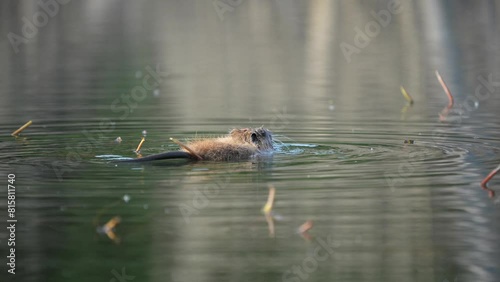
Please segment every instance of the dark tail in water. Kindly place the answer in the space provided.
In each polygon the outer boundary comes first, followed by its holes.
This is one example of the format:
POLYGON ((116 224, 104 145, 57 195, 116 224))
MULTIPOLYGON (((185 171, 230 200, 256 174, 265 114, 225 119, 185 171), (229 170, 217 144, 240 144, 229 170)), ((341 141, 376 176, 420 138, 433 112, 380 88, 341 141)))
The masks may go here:
POLYGON ((193 156, 189 153, 180 151, 176 151, 172 152, 169 152, 151 155, 145 157, 127 160, 123 160, 119 162, 146 162, 159 160, 170 159, 188 159, 197 160, 197 158, 193 156))

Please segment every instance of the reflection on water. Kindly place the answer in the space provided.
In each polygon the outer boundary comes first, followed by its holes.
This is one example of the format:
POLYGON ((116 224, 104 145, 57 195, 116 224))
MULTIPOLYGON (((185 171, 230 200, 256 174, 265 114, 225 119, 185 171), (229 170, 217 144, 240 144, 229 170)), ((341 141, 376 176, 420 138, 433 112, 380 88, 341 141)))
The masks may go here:
MULTIPOLYGON (((461 3, 426 1, 403 1, 396 7, 392 1, 214 1, 123 1, 50 1, 50 7, 31 1, 4 1, 0 6, 0 94, 1 146, 0 165, 1 175, 16 174, 16 277, 3 270, 1 281, 441 281, 498 281, 500 201, 480 187, 480 180, 499 164, 500 124, 497 111, 500 105, 499 6, 491 2, 461 3), (126 164, 111 162, 109 156, 132 157, 145 129, 148 133, 142 150, 143 156, 178 149, 168 138, 218 137, 234 127, 267 126, 280 142, 273 156, 240 163, 189 162, 177 160, 152 164, 126 164), (434 74, 438 70, 456 99, 453 106, 441 122, 438 115, 449 102, 434 74), (269 185, 275 185, 275 201, 270 212, 261 212, 269 194, 269 185), (34 123, 16 139, 9 134, 30 119, 34 123), (409 107, 399 91, 403 85, 415 102, 409 107)), ((7 257, 7 232, 1 231, 0 242, 2 257, 7 257)), ((498 191, 498 178, 493 178, 488 187, 498 191)))

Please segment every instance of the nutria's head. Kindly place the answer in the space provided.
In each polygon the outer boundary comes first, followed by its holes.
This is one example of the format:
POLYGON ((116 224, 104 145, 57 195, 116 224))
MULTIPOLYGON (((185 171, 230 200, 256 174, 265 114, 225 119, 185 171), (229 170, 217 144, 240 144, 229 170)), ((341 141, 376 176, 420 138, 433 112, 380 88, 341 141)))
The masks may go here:
POLYGON ((261 127, 257 128, 252 128, 234 129, 229 133, 236 141, 249 143, 254 145, 260 150, 266 151, 267 150, 273 150, 273 144, 272 133, 268 129, 261 127))

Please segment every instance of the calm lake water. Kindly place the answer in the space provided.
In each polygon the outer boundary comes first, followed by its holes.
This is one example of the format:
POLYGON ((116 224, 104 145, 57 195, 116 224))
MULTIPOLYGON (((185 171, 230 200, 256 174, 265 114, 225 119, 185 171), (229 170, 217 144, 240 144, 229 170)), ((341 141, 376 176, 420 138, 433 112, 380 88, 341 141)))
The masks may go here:
MULTIPOLYGON (((440 281, 500 281, 500 199, 480 186, 480 181, 500 163, 500 5, 495 1, 284 1, 223 0, 207 1, 61 1, 3 1, 0 5, 0 166, 1 178, 0 281, 440 281), (236 163, 189 162, 178 160, 149 164, 117 164, 109 161, 112 156, 131 157, 146 129, 142 155, 178 150, 170 137, 185 141, 196 136, 219 136, 236 127, 262 127, 269 128, 278 140, 274 156, 236 163), (9 242, 7 192, 8 174, 15 174, 15 275, 8 273, 9 242), (269 217, 261 211, 268 197, 269 185, 276 187, 275 204, 269 217), (435 76, 438 70, 454 96, 454 106, 447 110, 449 100, 435 76), (31 119, 34 123, 16 139, 9 134, 31 119), (403 86, 415 101, 410 107, 399 88, 403 86), (307 221, 314 226, 302 235, 297 229, 307 221)), ((488 186, 500 194, 500 174, 488 186)))

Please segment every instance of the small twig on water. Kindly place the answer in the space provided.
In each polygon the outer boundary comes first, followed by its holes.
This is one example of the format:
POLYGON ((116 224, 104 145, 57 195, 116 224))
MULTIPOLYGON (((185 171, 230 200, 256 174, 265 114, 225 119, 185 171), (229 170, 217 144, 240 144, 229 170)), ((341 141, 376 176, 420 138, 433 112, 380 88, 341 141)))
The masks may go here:
POLYGON ((102 227, 102 232, 106 234, 110 240, 111 238, 111 240, 116 243, 120 243, 120 239, 116 234, 114 228, 115 230, 116 225, 117 225, 121 222, 121 218, 118 216, 116 216, 112 218, 102 227))
POLYGON ((12 136, 17 137, 18 134, 20 133, 32 124, 32 121, 31 120, 29 121, 18 129, 11 134, 12 136))
POLYGON ((499 166, 490 172, 481 182, 481 187, 489 192, 489 196, 490 198, 494 197, 495 193, 495 192, 487 187, 487 184, 493 177, 495 175, 500 171, 500 164, 499 166))
POLYGON ((400 86, 400 89, 403 96, 408 102, 411 106, 414 102, 413 98, 409 95, 403 86, 400 86))
POLYGON ((145 141, 145 137, 142 137, 141 141, 140 142, 135 151, 138 155, 139 154, 141 147, 142 149, 143 144, 145 141))
POLYGON ((312 238, 312 236, 307 232, 314 227, 312 226, 314 225, 312 220, 308 220, 300 226, 297 231, 303 238, 307 240, 311 240, 312 238))
POLYGON ((275 192, 275 188, 272 184, 268 184, 269 190, 268 198, 266 203, 262 209, 263 214, 264 213, 266 220, 268 224, 269 234, 270 237, 274 237, 275 235, 274 220, 271 212, 274 204, 275 192))
POLYGON ((447 94, 449 101, 449 103, 447 107, 449 109, 453 107, 454 103, 454 99, 449 89, 444 81, 437 70, 435 71, 437 78, 446 94, 447 94))
POLYGON ((270 213, 272 210, 274 204, 275 192, 275 187, 271 184, 269 184, 269 190, 268 199, 262 210, 265 213, 270 213))
POLYGON ((454 103, 454 99, 449 89, 437 70, 436 69, 435 75, 436 73, 437 78, 446 94, 448 96, 449 102, 447 106, 440 112, 439 117, 440 115, 440 120, 443 121, 445 120, 451 108, 453 107, 454 103))

